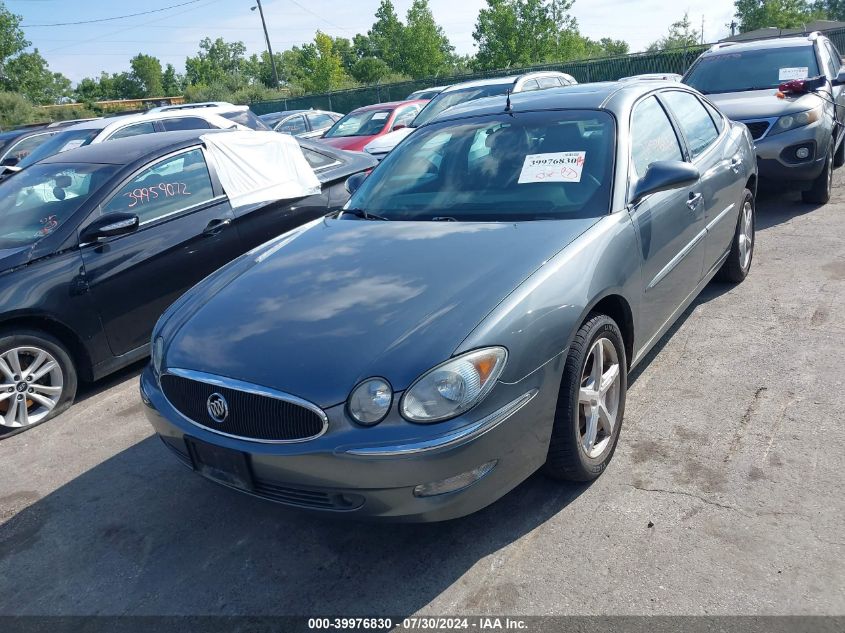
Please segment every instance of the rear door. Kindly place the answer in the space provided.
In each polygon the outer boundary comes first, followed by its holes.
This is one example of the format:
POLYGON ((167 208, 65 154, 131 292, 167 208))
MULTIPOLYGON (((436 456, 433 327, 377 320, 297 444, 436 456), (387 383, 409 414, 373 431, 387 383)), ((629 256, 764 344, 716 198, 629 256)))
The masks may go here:
MULTIPOLYGON (((705 217, 701 183, 697 182, 691 186, 653 194, 630 208, 631 219, 637 234, 641 253, 643 280, 643 295, 640 318, 644 331, 644 340, 649 341, 695 289, 701 279, 704 253, 705 217)), ((632 113, 631 126, 630 192, 654 161, 686 160, 685 148, 665 109, 655 96, 649 96, 636 104, 632 113)))
POLYGON ((147 344, 156 320, 173 301, 194 284, 241 253, 242 249, 236 232, 231 226, 233 216, 227 198, 213 186, 202 149, 197 147, 183 150, 158 160, 140 170, 114 191, 94 217, 118 211, 137 213, 141 226, 133 233, 97 243, 81 245, 85 279, 103 324, 112 352, 119 356, 147 344))
POLYGON ((707 104, 690 92, 670 90, 661 93, 660 98, 664 100, 675 117, 686 140, 691 161, 701 175, 701 192, 703 196, 706 230, 702 276, 708 273, 716 266, 730 244, 736 226, 744 183, 740 173, 745 169, 739 152, 738 135, 731 136, 725 121, 715 109, 708 110, 707 104))
MULTIPOLYGON (((823 40, 823 47, 828 56, 828 60, 823 66, 828 70, 826 74, 829 74, 831 82, 836 78, 842 67, 842 59, 840 53, 832 43, 828 40, 823 40)), ((835 115, 841 125, 845 120, 845 86, 832 86, 832 92, 833 100, 836 102, 835 115)), ((841 137, 842 127, 837 127, 837 140, 841 137)))
POLYGON ((320 112, 312 113, 310 112, 305 115, 308 121, 310 128, 310 132, 306 137, 313 138, 317 138, 327 131, 335 122, 328 114, 320 112))
POLYGON ((304 118, 300 115, 296 115, 287 119, 276 127, 275 130, 282 133, 288 134, 295 137, 306 135, 309 132, 304 118))

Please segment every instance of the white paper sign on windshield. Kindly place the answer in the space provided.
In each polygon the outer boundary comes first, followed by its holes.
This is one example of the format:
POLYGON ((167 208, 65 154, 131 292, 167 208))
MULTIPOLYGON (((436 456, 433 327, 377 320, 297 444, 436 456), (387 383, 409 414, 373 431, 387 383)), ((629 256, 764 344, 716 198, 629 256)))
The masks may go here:
POLYGON ((787 67, 785 68, 780 68, 778 78, 779 81, 786 81, 798 79, 807 79, 809 71, 808 67, 787 67))
POLYGON ((389 112, 377 112, 372 115, 371 120, 375 121, 382 120, 386 119, 389 115, 389 112))
POLYGON ((519 184, 539 182, 580 182, 586 154, 585 150, 564 152, 549 153, 526 155, 518 181, 519 184))

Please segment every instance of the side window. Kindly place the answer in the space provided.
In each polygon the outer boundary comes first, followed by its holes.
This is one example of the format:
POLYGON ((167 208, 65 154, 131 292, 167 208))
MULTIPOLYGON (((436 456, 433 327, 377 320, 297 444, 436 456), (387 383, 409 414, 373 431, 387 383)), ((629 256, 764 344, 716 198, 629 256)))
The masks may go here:
POLYGON ((724 118, 722 114, 714 107, 707 102, 706 101, 702 101, 705 107, 710 115, 716 126, 718 131, 722 130, 724 126, 724 118))
POLYGON ((409 106, 402 109, 398 112, 393 124, 393 130, 398 126, 406 126, 411 123, 416 116, 420 108, 416 106, 409 106))
POLYGON ((540 88, 541 89, 553 88, 562 86, 560 80, 556 77, 543 77, 537 80, 540 88))
POLYGON ((197 117, 180 117, 178 118, 166 119, 162 121, 165 131, 189 130, 196 129, 210 129, 211 127, 208 122, 201 118, 197 117))
POLYGON ((22 160, 43 143, 56 133, 46 133, 27 137, 11 145, 5 153, 0 158, 6 160, 14 158, 18 161, 22 160))
POLYGON ((818 52, 824 74, 830 79, 836 76, 836 72, 833 66, 833 62, 830 56, 829 50, 820 42, 818 42, 818 52))
POLYGON ((117 191, 103 209, 103 213, 120 212, 132 212, 138 215, 141 223, 152 221, 189 207, 211 200, 214 196, 208 171, 202 150, 193 149, 156 163, 143 171, 117 191))
POLYGON ((526 81, 521 89, 521 92, 526 92, 539 90, 540 86, 535 78, 530 80, 526 81))
POLYGON ((302 116, 297 115, 281 123, 276 129, 276 131, 295 136, 307 132, 305 121, 302 116))
POLYGON ((334 164, 337 162, 334 158, 304 147, 301 149, 305 158, 314 171, 334 164))
POLYGON ((153 133, 156 131, 153 122, 143 122, 136 124, 130 125, 120 129, 113 133, 107 140, 111 140, 130 137, 136 135, 153 133))
POLYGON ((668 117, 656 98, 652 96, 637 104, 633 112, 631 126, 631 138, 632 148, 631 152, 633 168, 637 177, 643 176, 651 163, 656 161, 675 160, 683 160, 678 139, 668 117))
POLYGON ((693 94, 679 91, 668 91, 660 94, 674 114, 687 141, 693 158, 704 152, 717 137, 718 133, 714 123, 702 104, 693 94))
POLYGON ((330 127, 335 122, 329 115, 321 113, 308 113, 306 116, 313 130, 315 130, 330 127))

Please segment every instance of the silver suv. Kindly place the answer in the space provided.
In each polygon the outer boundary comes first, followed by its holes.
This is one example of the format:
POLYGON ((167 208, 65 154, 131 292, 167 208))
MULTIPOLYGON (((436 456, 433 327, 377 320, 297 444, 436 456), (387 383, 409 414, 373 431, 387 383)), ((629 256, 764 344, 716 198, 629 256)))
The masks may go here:
POLYGON ((804 202, 822 204, 828 202, 831 194, 833 168, 845 164, 842 123, 845 118, 845 72, 839 52, 829 39, 816 32, 806 36, 717 44, 698 58, 683 78, 683 82, 705 94, 729 118, 746 124, 755 142, 761 186, 801 189, 804 202), (794 92, 778 93, 779 85, 792 80, 794 92))

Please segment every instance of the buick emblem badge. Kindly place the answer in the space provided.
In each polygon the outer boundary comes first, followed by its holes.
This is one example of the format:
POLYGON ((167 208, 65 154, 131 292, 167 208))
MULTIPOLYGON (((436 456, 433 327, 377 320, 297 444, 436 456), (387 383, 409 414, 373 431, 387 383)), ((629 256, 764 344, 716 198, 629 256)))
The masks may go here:
POLYGON ((223 423, 227 418, 229 413, 227 400, 220 394, 216 392, 210 395, 207 400, 207 411, 212 420, 218 423, 223 423))

